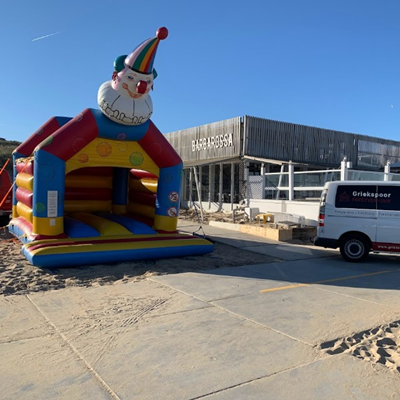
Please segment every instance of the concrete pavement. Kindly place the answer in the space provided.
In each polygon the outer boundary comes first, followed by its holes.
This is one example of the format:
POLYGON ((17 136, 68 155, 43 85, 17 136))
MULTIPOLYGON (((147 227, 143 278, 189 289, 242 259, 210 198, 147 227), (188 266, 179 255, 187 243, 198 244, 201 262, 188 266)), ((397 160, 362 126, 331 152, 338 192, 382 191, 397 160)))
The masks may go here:
MULTIPOLYGON (((206 225, 203 230, 214 240, 276 258, 282 261, 231 268, 150 277, 141 282, 86 288, 74 288, 20 296, 0 297, 0 399, 180 399, 319 399, 400 399, 400 376, 383 365, 376 365, 345 353, 330 355, 320 349, 320 344, 351 335, 400 319, 400 266, 396 257, 371 256, 364 264, 351 264, 343 261, 337 251, 320 249, 311 246, 285 244, 206 225)), ((179 228, 191 233, 199 227, 181 220, 179 228)))

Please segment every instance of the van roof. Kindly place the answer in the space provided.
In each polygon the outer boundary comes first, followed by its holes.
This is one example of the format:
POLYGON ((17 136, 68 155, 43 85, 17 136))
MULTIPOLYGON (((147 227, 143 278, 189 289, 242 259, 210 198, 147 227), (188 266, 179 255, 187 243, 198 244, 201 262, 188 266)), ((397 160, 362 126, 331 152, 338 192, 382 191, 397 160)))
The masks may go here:
POLYGON ((369 185, 390 186, 400 186, 400 181, 365 181, 355 180, 351 181, 347 180, 345 181, 341 181, 327 182, 324 187, 326 188, 334 186, 343 185, 353 185, 351 186, 358 185, 369 185))

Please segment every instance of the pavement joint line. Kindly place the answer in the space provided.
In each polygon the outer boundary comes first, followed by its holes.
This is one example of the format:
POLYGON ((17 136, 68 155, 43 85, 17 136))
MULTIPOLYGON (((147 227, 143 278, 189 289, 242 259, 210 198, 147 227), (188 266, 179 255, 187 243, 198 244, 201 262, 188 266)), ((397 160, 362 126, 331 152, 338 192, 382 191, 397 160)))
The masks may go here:
POLYGON ((355 275, 351 276, 335 278, 331 279, 317 281, 305 283, 299 283, 291 285, 285 286, 266 289, 260 290, 260 293, 264 293, 277 291, 290 289, 307 286, 326 283, 341 281, 355 279, 363 277, 367 277, 377 275, 396 272, 400 271, 400 269, 396 269, 394 270, 389 270, 379 271, 371 273, 355 275))
POLYGON ((314 347, 314 345, 305 341, 292 336, 288 334, 278 330, 254 320, 246 317, 242 315, 229 310, 213 303, 209 303, 211 304, 217 308, 244 320, 272 331, 286 337, 311 347, 314 347))
MULTIPOLYGON (((307 363, 302 364, 287 368, 280 371, 277 371, 273 373, 261 376, 226 387, 209 393, 192 398, 189 400, 194 400, 203 399, 212 396, 216 394, 222 393, 228 390, 234 389, 239 387, 248 385, 261 380, 270 378, 274 376, 308 366, 309 365, 326 360, 327 358, 332 357, 330 354, 329 356, 316 359, 307 363)), ((343 355, 341 352, 340 354, 342 357, 343 355)))
MULTIPOLYGON (((214 300, 211 302, 204 300, 182 290, 176 288, 168 284, 154 280, 151 278, 146 278, 149 280, 159 284, 163 285, 192 298, 202 302, 218 309, 250 323, 257 325, 281 335, 298 342, 306 345, 310 347, 316 347, 312 344, 297 338, 266 325, 229 310, 214 303, 214 302, 220 300, 214 300)), ((239 297, 243 297, 247 295, 236 296, 239 297)), ((235 298, 234 296, 230 298, 235 298)), ((207 309, 206 307, 202 309, 207 309)))
POLYGON ((83 356, 68 339, 60 330, 47 316, 37 304, 33 300, 29 295, 26 295, 27 298, 43 317, 46 321, 57 333, 62 339, 70 348, 73 352, 84 364, 89 371, 89 372, 93 374, 100 384, 110 395, 114 400, 121 400, 120 398, 89 363, 83 356))

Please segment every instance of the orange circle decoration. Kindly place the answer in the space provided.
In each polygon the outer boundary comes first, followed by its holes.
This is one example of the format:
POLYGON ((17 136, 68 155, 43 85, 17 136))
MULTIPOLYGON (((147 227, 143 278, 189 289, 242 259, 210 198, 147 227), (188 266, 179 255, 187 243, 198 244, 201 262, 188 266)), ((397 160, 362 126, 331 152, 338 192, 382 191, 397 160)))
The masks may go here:
POLYGON ((112 148, 111 145, 106 142, 103 142, 99 144, 96 149, 98 154, 102 157, 108 157, 110 156, 112 152, 112 148))
POLYGON ((125 152, 128 148, 128 147, 127 143, 119 143, 118 146, 118 150, 121 152, 125 152))
POLYGON ((131 154, 129 158, 130 163, 134 166, 138 166, 142 164, 144 159, 143 155, 139 152, 135 152, 131 154))
POLYGON ((89 161, 89 157, 86 153, 83 153, 79 154, 77 158, 80 163, 87 163, 89 161))

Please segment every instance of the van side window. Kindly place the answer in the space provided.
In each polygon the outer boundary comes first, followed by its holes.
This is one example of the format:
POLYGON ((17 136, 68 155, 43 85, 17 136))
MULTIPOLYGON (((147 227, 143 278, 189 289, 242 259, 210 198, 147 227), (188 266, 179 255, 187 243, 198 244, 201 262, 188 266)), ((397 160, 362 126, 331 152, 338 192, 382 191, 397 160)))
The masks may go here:
POLYGON ((335 200, 335 204, 336 208, 346 208, 369 209, 376 209, 377 204, 378 188, 374 185, 338 185, 337 188, 335 200))
POLYGON ((379 186, 378 189, 377 202, 377 206, 379 210, 391 210, 400 211, 400 186, 379 186))

